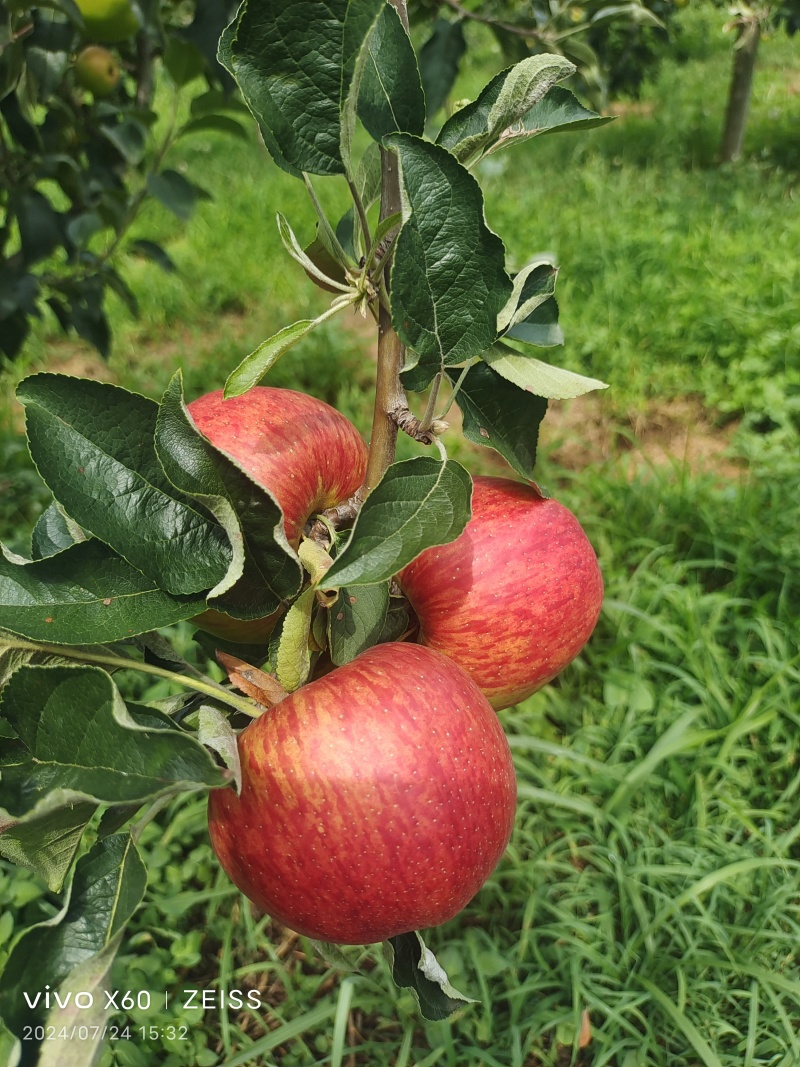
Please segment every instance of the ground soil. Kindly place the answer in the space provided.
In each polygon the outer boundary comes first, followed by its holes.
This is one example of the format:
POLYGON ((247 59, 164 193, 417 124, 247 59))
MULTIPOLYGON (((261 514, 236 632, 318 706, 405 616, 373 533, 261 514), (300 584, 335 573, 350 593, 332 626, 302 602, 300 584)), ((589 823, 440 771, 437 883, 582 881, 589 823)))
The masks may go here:
POLYGON ((628 465, 631 472, 643 466, 674 464, 688 469, 691 474, 712 473, 727 479, 736 478, 743 471, 743 461, 732 453, 732 442, 739 424, 732 421, 720 427, 698 397, 689 396, 653 402, 627 413, 611 412, 605 395, 590 395, 569 401, 551 401, 540 432, 540 441, 554 462, 569 469, 579 469, 620 454, 627 454, 633 461, 628 465))

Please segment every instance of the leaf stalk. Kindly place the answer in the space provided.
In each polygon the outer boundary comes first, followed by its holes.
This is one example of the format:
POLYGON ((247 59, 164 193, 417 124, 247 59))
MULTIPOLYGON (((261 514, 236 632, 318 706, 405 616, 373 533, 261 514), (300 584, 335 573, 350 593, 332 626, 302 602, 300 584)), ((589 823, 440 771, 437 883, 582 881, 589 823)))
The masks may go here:
POLYGON ((107 667, 117 670, 135 670, 173 682, 211 697, 253 718, 258 717, 262 711, 248 700, 233 693, 222 686, 197 678, 193 678, 150 664, 124 657, 91 652, 69 646, 55 645, 25 640, 11 640, 10 636, 3 635, 3 642, 23 651, 42 652, 61 658, 72 659, 82 663, 107 667))

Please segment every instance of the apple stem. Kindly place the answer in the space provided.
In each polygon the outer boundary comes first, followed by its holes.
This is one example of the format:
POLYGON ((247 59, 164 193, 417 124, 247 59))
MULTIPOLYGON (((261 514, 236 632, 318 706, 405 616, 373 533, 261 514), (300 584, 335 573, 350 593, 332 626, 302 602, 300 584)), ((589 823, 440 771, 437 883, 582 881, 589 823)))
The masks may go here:
POLYGON ((304 536, 320 544, 331 546, 335 543, 335 531, 353 523, 363 503, 363 490, 359 488, 354 495, 344 502, 319 513, 314 521, 306 526, 304 530, 304 536))

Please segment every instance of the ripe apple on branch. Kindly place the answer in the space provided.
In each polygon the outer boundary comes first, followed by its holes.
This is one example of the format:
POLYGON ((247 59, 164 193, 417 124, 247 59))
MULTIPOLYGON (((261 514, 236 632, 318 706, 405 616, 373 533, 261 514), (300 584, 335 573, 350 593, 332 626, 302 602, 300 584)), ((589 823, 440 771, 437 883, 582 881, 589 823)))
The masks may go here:
MULTIPOLYGON (((210 794, 209 825, 215 852, 234 882, 263 909, 301 933, 329 942, 366 943, 442 923, 459 912, 491 873, 510 836, 515 790, 510 753, 486 697, 499 709, 525 698, 555 676, 584 647, 598 617, 604 587, 595 555, 577 520, 566 508, 530 487, 504 478, 474 478, 473 515, 462 535, 448 545, 427 549, 398 575, 419 620, 419 641, 438 651, 425 653, 416 645, 381 644, 287 697, 239 736, 243 783, 240 797, 225 789, 210 794), (505 794, 498 800, 490 783, 502 764, 505 794), (475 721, 488 735, 478 740, 475 721)), ((365 454, 355 429, 327 405, 287 390, 258 388, 226 402, 219 393, 207 395, 188 407, 199 429, 282 502, 287 536, 296 545, 307 519, 326 505, 334 511, 361 487, 365 454)), ((274 618, 238 624, 241 640, 256 641, 278 621, 274 618)))
MULTIPOLYGON (((401 571, 397 578, 420 624, 418 641, 449 656, 471 676, 497 710, 503 709, 526 698, 556 676, 580 652, 594 629, 602 603, 603 583, 595 553, 575 516, 557 501, 543 497, 537 488, 504 478, 480 476, 473 479, 472 516, 461 536, 449 544, 427 549, 401 571)), ((327 404, 290 390, 256 387, 244 395, 224 401, 221 391, 203 396, 188 406, 195 424, 216 447, 230 455, 281 504, 287 537, 296 548, 305 524, 317 513, 344 504, 362 487, 368 449, 353 425, 327 404)), ((268 640, 279 614, 246 623, 209 610, 195 620, 203 629, 228 640, 255 643, 268 640)))
MULTIPOLYGON (((240 396, 225 401, 221 390, 201 396, 187 406, 196 427, 219 449, 236 461, 252 478, 270 492, 281 508, 285 532, 290 544, 297 550, 303 528, 311 517, 348 499, 360 489, 365 475, 368 448, 356 429, 344 416, 325 403, 295 390, 257 387, 240 396)), ((282 611, 254 621, 238 620, 211 608, 194 620, 201 628, 218 637, 234 642, 255 643, 267 641, 282 611)))
MULTIPOLYGON (((41 871, 57 892, 74 864, 76 886, 104 871, 105 900, 124 894, 131 915, 145 888, 137 844, 143 827, 175 791, 208 789, 210 838, 225 870, 255 904, 309 937, 340 943, 390 942, 397 981, 421 992, 430 1017, 443 1018, 464 1003, 421 943, 417 928, 445 923, 463 908, 492 874, 510 837, 516 796, 513 763, 497 712, 525 698, 555 677, 582 650, 597 620, 604 589, 597 559, 575 515, 537 489, 533 477, 538 429, 549 399, 574 397, 604 385, 537 358, 562 340, 554 294, 558 269, 546 253, 510 272, 504 243, 488 226, 482 192, 471 168, 487 155, 552 131, 602 123, 559 84, 574 68, 559 55, 534 55, 496 75, 474 101, 442 120, 435 139, 403 0, 308 0, 304 27, 279 0, 245 0, 220 40, 219 59, 238 82, 274 162, 305 184, 318 219, 316 236, 304 246, 281 214, 277 228, 290 257, 333 299, 323 314, 287 325, 239 363, 220 390, 184 403, 181 375, 176 373, 159 402, 111 385, 54 374, 36 374, 20 383, 31 455, 55 499, 32 532, 31 559, 0 553, 0 656, 10 654, 1 711, 13 734, 0 781, 0 851, 41 871), (373 317, 377 327, 377 365, 369 446, 341 412, 303 393, 258 385, 270 368, 313 329, 349 308, 373 317), (518 478, 473 476, 446 454, 447 410, 458 402, 467 439, 497 451, 518 478), (241 657, 222 647, 227 683, 181 658, 160 630, 185 619, 212 636, 212 648, 239 643, 241 657), (109 672, 132 669, 180 684, 183 695, 142 704, 126 699, 109 672), (102 805, 124 821, 145 805, 139 821, 79 856, 84 829, 102 805), (322 208, 310 176, 343 179, 354 205, 337 223, 322 208), (433 449, 401 463, 394 458, 400 432, 433 449), (358 154, 357 120, 372 143, 358 154), (49 715, 71 730, 40 728, 49 715), (416 414, 413 394, 428 394, 416 414)), ((54 938, 48 963, 56 980, 106 947, 120 928, 111 913, 74 957, 54 938)), ((0 981, 0 1014, 17 1035, 25 1023, 12 1004, 26 973, 26 934, 16 943, 0 981)))
POLYGON ((443 923, 462 910, 491 874, 512 833, 517 787, 509 747, 496 715, 475 685, 451 660, 415 644, 388 643, 371 647, 351 662, 298 689, 244 730, 239 738, 243 782, 240 796, 226 788, 210 794, 209 825, 212 843, 225 870, 244 893, 267 913, 307 936, 332 943, 367 944, 443 923))

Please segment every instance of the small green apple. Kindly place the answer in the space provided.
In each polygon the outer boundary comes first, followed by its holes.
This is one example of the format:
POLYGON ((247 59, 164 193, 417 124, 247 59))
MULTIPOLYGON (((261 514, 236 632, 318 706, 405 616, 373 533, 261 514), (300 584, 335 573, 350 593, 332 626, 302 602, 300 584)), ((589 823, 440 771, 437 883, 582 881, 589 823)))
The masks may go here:
POLYGON ((140 19, 129 0, 75 0, 84 20, 85 30, 87 38, 110 43, 116 43, 134 36, 141 27, 140 19))
POLYGON ((104 98, 110 95, 118 84, 121 76, 120 66, 116 57, 104 47, 96 45, 91 45, 84 48, 76 57, 74 65, 76 80, 78 85, 90 92, 97 98, 104 98))

